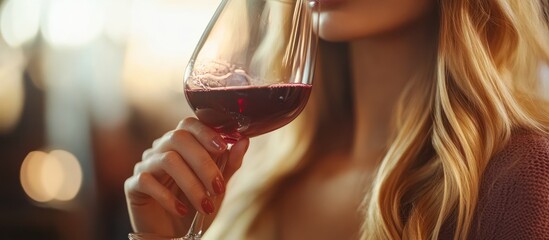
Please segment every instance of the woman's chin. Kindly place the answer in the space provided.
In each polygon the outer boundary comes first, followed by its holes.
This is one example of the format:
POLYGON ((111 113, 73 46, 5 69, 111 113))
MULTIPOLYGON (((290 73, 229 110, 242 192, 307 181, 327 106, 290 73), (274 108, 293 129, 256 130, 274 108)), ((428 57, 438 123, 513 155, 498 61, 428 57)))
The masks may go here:
POLYGON ((345 42, 359 39, 364 38, 368 36, 368 34, 361 34, 357 32, 351 31, 346 31, 346 29, 330 27, 326 28, 325 28, 320 27, 318 34, 319 38, 329 42, 345 42))
POLYGON ((317 33, 320 38, 326 41, 334 42, 338 42, 347 41, 352 39, 352 34, 350 34, 341 27, 331 23, 325 21, 323 22, 321 17, 320 27, 317 33))

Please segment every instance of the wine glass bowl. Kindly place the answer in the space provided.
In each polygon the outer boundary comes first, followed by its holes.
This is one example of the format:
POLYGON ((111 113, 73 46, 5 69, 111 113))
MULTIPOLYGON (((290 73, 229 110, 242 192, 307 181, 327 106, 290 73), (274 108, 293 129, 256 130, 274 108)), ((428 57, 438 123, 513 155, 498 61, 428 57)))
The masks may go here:
POLYGON ((234 143, 243 136, 252 137, 274 130, 285 125, 295 118, 301 111, 305 105, 311 91, 311 85, 307 84, 299 84, 279 83, 259 86, 250 84, 243 71, 242 76, 237 72, 228 76, 226 80, 230 86, 207 88, 186 89, 185 93, 189 103, 197 116, 200 120, 220 133, 227 142, 234 143))
POLYGON ((200 120, 220 133, 228 143, 235 143, 241 137, 252 137, 275 130, 292 121, 303 109, 311 92, 317 41, 315 33, 318 20, 317 2, 308 0, 226 0, 221 3, 200 41, 186 69, 184 88, 188 103, 200 120))

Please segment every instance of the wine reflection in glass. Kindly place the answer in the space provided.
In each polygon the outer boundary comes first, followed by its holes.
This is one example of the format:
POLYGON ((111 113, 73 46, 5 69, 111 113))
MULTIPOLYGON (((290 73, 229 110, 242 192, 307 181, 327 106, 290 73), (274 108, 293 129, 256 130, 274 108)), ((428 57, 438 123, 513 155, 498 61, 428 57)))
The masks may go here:
MULTIPOLYGON (((230 146, 243 137, 254 137, 278 129, 295 119, 305 106, 312 88, 312 80, 318 39, 316 35, 319 10, 318 2, 311 0, 223 0, 219 6, 198 44, 185 71, 184 84, 184 91, 188 102, 198 119, 218 132, 230 146)), ((204 216, 198 211, 186 236, 178 239, 201 239, 203 231, 204 216)), ((225 162, 217 162, 223 173, 225 162)), ((139 239, 136 234, 133 239, 139 239)))

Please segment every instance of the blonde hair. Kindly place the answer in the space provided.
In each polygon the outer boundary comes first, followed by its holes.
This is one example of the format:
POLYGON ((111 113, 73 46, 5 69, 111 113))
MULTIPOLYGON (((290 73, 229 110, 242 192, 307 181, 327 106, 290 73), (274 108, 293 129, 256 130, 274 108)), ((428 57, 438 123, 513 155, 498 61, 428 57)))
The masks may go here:
MULTIPOLYGON (((505 146, 514 128, 524 128, 545 133, 549 132, 549 106, 538 91, 540 66, 549 63, 549 30, 547 24, 547 1, 497 0, 483 1, 445 0, 439 2, 439 32, 437 53, 427 76, 420 81, 412 81, 403 94, 395 116, 396 133, 380 165, 371 187, 364 198, 361 239, 437 239, 443 225, 448 219, 455 223, 454 239, 465 239, 470 231, 476 205, 482 174, 491 157, 505 146)), ((346 69, 340 68, 321 74, 323 78, 315 83, 315 92, 303 114, 290 125, 263 138, 248 155, 242 168, 229 183, 227 195, 218 216, 204 237, 211 239, 249 239, 250 227, 262 212, 282 179, 308 163, 304 159, 319 148, 316 141, 325 138, 319 128, 340 120, 352 121, 353 116, 349 85, 335 84, 327 79, 341 79, 346 69)), ((324 48, 332 54, 341 54, 341 49, 324 48)))

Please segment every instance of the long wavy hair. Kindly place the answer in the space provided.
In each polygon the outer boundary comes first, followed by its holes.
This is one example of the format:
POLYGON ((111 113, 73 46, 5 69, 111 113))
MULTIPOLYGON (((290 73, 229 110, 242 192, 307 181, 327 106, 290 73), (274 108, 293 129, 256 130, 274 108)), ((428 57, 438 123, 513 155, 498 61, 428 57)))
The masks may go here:
MULTIPOLYGON (((549 106, 540 89, 540 68, 549 62, 548 0, 480 0, 476 1, 458 0, 437 1, 439 9, 438 37, 435 56, 422 81, 410 81, 396 108, 395 125, 396 132, 370 186, 366 189, 362 206, 363 222, 360 231, 360 239, 437 239, 444 223, 449 220, 455 223, 454 239, 465 239, 469 233, 475 211, 482 175, 491 157, 506 145, 514 129, 526 129, 549 134, 549 106)), ((331 139, 321 128, 353 125, 353 103, 350 83, 343 85, 341 79, 350 76, 345 66, 347 57, 345 45, 322 43, 321 55, 340 59, 343 63, 340 67, 319 68, 314 92, 304 113, 287 127, 254 141, 242 168, 229 183, 227 195, 218 215, 205 237, 211 239, 240 239, 257 238, 258 223, 262 223, 270 201, 283 179, 312 163, 307 159, 331 139)))

